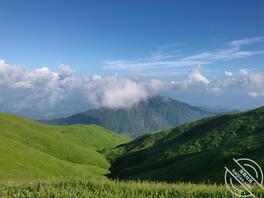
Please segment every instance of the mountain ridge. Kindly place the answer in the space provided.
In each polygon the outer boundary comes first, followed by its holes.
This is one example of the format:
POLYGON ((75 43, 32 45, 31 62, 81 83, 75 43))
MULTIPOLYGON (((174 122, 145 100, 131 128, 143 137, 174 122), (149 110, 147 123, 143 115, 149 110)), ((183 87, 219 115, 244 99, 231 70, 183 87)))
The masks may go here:
POLYGON ((91 109, 87 111, 80 113, 74 115, 66 118, 49 120, 39 120, 42 122, 50 124, 68 125, 73 124, 95 124, 100 125, 113 131, 123 134, 134 136, 138 136, 143 134, 143 133, 155 131, 180 125, 187 122, 196 120, 214 115, 214 113, 195 107, 183 102, 168 97, 158 96, 150 98, 146 101, 142 101, 130 108, 124 109, 120 108, 118 109, 114 109, 102 107, 97 109, 91 109))

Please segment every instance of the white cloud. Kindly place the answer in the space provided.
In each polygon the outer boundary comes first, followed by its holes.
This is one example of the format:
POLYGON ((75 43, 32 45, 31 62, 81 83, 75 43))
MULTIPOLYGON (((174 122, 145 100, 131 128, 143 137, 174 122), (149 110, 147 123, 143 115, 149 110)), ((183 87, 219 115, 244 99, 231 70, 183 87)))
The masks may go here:
POLYGON ((237 46, 239 47, 243 45, 246 45, 255 43, 264 42, 264 37, 255 37, 251 38, 247 38, 245 39, 235 40, 228 43, 233 46, 237 46))
POLYGON ((194 91, 198 91, 200 90, 208 92, 215 94, 217 94, 220 92, 215 90, 217 89, 214 81, 210 81, 202 72, 202 69, 200 65, 198 65, 193 67, 192 67, 190 71, 187 74, 185 78, 181 81, 176 81, 178 82, 172 81, 170 83, 170 88, 173 88, 177 90, 194 91))
POLYGON ((111 81, 104 86, 102 93, 102 95, 98 98, 102 105, 103 106, 113 108, 127 108, 141 101, 141 100, 145 100, 149 95, 149 93, 146 88, 146 87, 142 85, 127 79, 113 79, 115 80, 111 81))
MULTIPOLYGON (((81 77, 73 75, 73 73, 70 67, 65 65, 60 65, 57 72, 50 71, 47 67, 44 67, 31 70, 15 65, 8 64, 4 61, 0 59, 0 82, 1 98, 0 109, 4 109, 5 111, 18 113, 28 111, 32 112, 36 111, 36 113, 45 111, 51 114, 58 108, 65 109, 65 111, 73 105, 83 104, 101 106, 112 108, 124 108, 129 107, 159 92, 163 85, 161 81, 154 79, 147 81, 142 81, 119 77, 116 75, 114 76, 102 77, 96 74, 90 78, 86 76, 81 77)), ((81 109, 82 111, 87 109, 81 109)))
POLYGON ((59 66, 59 73, 61 78, 65 78, 71 76, 73 72, 72 71, 70 67, 71 66, 65 65, 63 65, 63 64, 59 66))
POLYGON ((240 74, 246 76, 248 75, 248 71, 245 69, 240 69, 240 74))
POLYGON ((52 71, 47 67, 43 67, 31 70, 20 66, 5 63, 5 61, 0 59, 0 107, 1 111, 17 113, 23 113, 35 117, 56 116, 84 111, 90 106, 102 106, 112 108, 128 108, 142 100, 145 100, 150 97, 165 91, 171 92, 176 91, 185 91, 187 92, 199 90, 205 91, 209 93, 219 95, 229 89, 238 88, 245 91, 243 92, 252 97, 264 96, 264 73, 253 73, 244 69, 240 70, 238 74, 226 71, 227 78, 221 79, 209 79, 202 71, 201 66, 193 66, 189 72, 182 75, 183 79, 177 79, 166 81, 155 79, 143 80, 139 78, 129 78, 121 77, 117 75, 104 77, 97 74, 90 77, 86 76, 76 76, 69 66, 63 65, 59 66, 58 71, 52 71))
POLYGON ((154 69, 160 71, 161 69, 166 70, 170 70, 167 75, 170 75, 172 69, 177 69, 187 67, 192 67, 196 65, 208 65, 217 62, 221 61, 225 61, 244 58, 252 56, 259 54, 264 54, 264 49, 252 50, 245 50, 244 47, 246 45, 251 45, 251 44, 264 42, 264 37, 255 37, 253 38, 247 38, 239 40, 230 41, 225 44, 226 48, 217 48, 213 50, 189 55, 179 55, 178 53, 182 51, 182 49, 173 49, 169 48, 169 51, 166 47, 165 49, 161 48, 156 52, 152 53, 152 56, 143 58, 139 58, 135 60, 121 60, 105 61, 103 67, 104 69, 121 71, 126 72, 132 72, 137 71, 142 74, 145 73, 153 73, 154 69))
POLYGON ((248 95, 254 98, 264 96, 264 92, 248 92, 248 95))
POLYGON ((102 78, 100 75, 96 74, 95 73, 92 77, 93 80, 101 80, 102 78))
POLYGON ((248 95, 255 98, 257 97, 264 96, 264 73, 250 73, 246 70, 243 70, 242 73, 241 73, 244 78, 244 84, 250 89, 255 91, 252 91, 248 92, 248 95))
POLYGON ((233 73, 228 71, 224 71, 225 76, 231 77, 232 75, 233 77, 233 73))
POLYGON ((192 67, 191 71, 189 72, 184 80, 179 82, 171 81, 170 84, 173 87, 177 89, 182 89, 191 91, 204 90, 208 93, 219 95, 226 91, 231 90, 239 90, 252 97, 264 96, 264 73, 254 73, 250 72, 245 69, 241 69, 238 74, 235 75, 231 72, 225 71, 226 78, 222 79, 214 79, 210 80, 203 74, 200 66, 195 66, 197 67, 192 67), (229 77, 232 76, 232 78, 229 77))
POLYGON ((250 84, 254 84, 256 86, 263 86, 264 84, 264 75, 260 73, 256 73, 252 74, 248 74, 248 79, 250 84))
POLYGON ((209 84, 211 82, 206 78, 208 77, 206 77, 201 73, 201 69, 200 65, 193 67, 191 71, 188 76, 188 81, 191 82, 197 82, 205 84, 209 84))
POLYGON ((248 95, 252 97, 258 97, 259 95, 259 93, 255 92, 248 92, 248 95))

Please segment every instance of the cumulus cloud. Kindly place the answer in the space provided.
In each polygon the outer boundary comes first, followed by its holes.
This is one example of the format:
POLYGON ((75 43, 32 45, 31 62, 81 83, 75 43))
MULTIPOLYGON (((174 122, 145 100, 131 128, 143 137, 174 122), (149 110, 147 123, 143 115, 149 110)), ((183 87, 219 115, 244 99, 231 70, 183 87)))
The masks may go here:
MULTIPOLYGON (((264 74, 262 73, 250 73, 246 70, 242 70, 242 74, 244 79, 244 85, 246 86, 251 90, 255 90, 253 91, 248 92, 248 95, 255 98, 258 97, 264 96, 264 74)), ((241 73, 241 70, 240 71, 241 73)))
POLYGON ((193 67, 191 71, 188 76, 189 81, 194 82, 200 82, 204 84, 209 84, 210 82, 201 72, 201 66, 199 65, 194 67, 193 67))
POLYGON ((209 80, 209 78, 203 74, 201 66, 192 67, 192 68, 189 72, 184 80, 180 81, 170 81, 170 86, 176 89, 181 89, 193 91, 202 90, 212 94, 219 95, 224 92, 230 90, 239 90, 251 97, 259 97, 264 96, 264 73, 258 73, 250 72, 245 69, 241 69, 238 73, 234 74, 232 72, 226 71, 224 72, 226 77, 222 79, 213 79, 209 80))
POLYGON ((249 91, 247 92, 248 96, 249 96, 254 98, 264 96, 264 73, 249 72, 247 69, 240 69, 238 75, 234 76, 233 74, 231 75, 235 77, 223 79, 222 81, 218 82, 219 87, 221 87, 221 89, 226 89, 230 88, 243 89, 246 91, 249 91))
POLYGON ((45 111, 51 113, 50 109, 55 109, 59 107, 67 109, 79 103, 95 106, 102 106, 112 108, 127 108, 159 92, 163 85, 161 81, 155 79, 147 81, 134 80, 117 76, 102 77, 96 74, 91 77, 85 76, 81 77, 73 75, 73 73, 70 67, 66 65, 60 65, 57 72, 52 71, 45 67, 30 70, 20 66, 5 63, 5 60, 0 60, 0 91, 1 89, 0 111, 5 111, 18 113, 28 111, 32 111, 41 112, 45 111))
POLYGON ((149 93, 147 92, 146 87, 127 79, 123 79, 119 80, 115 79, 114 80, 105 85, 104 89, 102 90, 102 94, 100 100, 103 106, 115 108, 122 108, 129 107, 138 102, 147 98, 149 93))
POLYGON ((185 89, 189 89, 195 87, 207 87, 210 83, 210 82, 206 76, 202 73, 201 67, 202 66, 198 65, 191 68, 191 69, 184 80, 180 82, 175 83, 177 82, 172 81, 171 84, 179 87, 185 89))
POLYGON ((44 67, 33 69, 28 69, 24 67, 7 63, 0 59, 0 111, 25 114, 35 118, 61 116, 68 115, 80 111, 84 111, 91 107, 128 108, 143 100, 147 100, 150 97, 165 91, 173 92, 178 90, 185 91, 202 90, 212 94, 219 95, 226 90, 234 88, 244 89, 246 94, 251 97, 260 97, 264 96, 264 74, 260 73, 253 73, 243 69, 236 74, 226 71, 226 78, 222 79, 211 79, 203 73, 201 66, 195 66, 191 68, 189 72, 182 76, 181 80, 177 79, 168 81, 156 79, 125 78, 117 75, 109 76, 102 76, 95 74, 92 76, 76 76, 68 65, 60 65, 57 71, 51 71, 48 67, 44 67))
POLYGON ((232 75, 233 77, 233 73, 228 71, 224 71, 225 76, 231 77, 232 75))
POLYGON ((71 67, 67 65, 63 65, 63 64, 59 66, 59 72, 60 78, 65 78, 71 76, 72 74, 73 73, 71 68, 69 68, 71 67))

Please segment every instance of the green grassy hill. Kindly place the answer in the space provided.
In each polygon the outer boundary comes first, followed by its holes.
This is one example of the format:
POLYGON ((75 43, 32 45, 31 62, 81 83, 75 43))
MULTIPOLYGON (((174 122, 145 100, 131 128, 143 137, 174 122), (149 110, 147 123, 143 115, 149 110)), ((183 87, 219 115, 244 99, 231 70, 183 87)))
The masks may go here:
POLYGON ((127 144, 123 145, 112 151, 107 153, 108 158, 116 158, 113 162, 112 169, 112 176, 127 179, 138 179, 157 180, 173 182, 178 181, 207 182, 205 181, 223 183, 224 167, 230 165, 232 158, 238 158, 243 157, 250 158, 258 162, 262 166, 264 166, 264 107, 258 109, 242 113, 235 113, 208 118, 194 122, 189 123, 173 129, 169 129, 158 133, 145 135, 127 144))
POLYGON ((130 138, 116 134, 104 128, 94 125, 51 126, 42 124, 22 117, 6 114, 0 114, 0 177, 1 180, 19 179, 36 179, 72 177, 84 177, 92 175, 102 175, 107 174, 110 165, 104 157, 97 151, 107 147, 114 147, 118 145, 129 141, 130 138))

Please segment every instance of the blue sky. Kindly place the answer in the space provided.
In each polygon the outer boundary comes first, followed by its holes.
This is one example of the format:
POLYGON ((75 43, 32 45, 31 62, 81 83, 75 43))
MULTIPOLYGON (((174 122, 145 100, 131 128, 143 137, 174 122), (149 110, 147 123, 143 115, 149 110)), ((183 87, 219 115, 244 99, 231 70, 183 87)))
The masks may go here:
MULTIPOLYGON (((193 67, 200 67, 199 71, 211 81, 226 77, 225 72, 231 72, 234 77, 243 69, 255 73, 262 73, 264 69, 263 61, 264 55, 264 1, 259 0, 227 1, 210 0, 196 1, 160 1, 140 0, 130 1, 119 0, 103 1, 62 1, 58 0, 54 1, 28 1, 0 0, 0 59, 11 65, 20 65, 30 70, 46 66, 52 71, 57 71, 57 67, 62 64, 69 65, 74 74, 78 76, 98 74, 105 77, 117 74, 130 78, 138 77, 148 79, 157 78, 161 80, 174 81, 184 80, 193 67)), ((192 89, 180 93, 169 91, 165 93, 194 104, 206 105, 204 97, 210 98, 210 105, 234 106, 234 90, 229 90, 220 95, 197 94, 198 101, 193 100, 192 89), (228 101, 221 105, 224 97, 228 101)), ((235 95, 244 97, 245 103, 237 106, 246 107, 253 107, 263 104, 263 97, 248 97, 248 92, 255 92, 262 96, 262 88, 250 88, 246 90, 236 89, 235 95)))
POLYGON ((252 37, 264 36, 264 2, 259 0, 231 1, 167 1, 121 1, 58 1, 29 1, 2 0, 0 8, 1 42, 0 56, 10 62, 35 67, 42 65, 48 65, 55 68, 60 63, 71 65, 77 72, 97 72, 104 60, 135 59, 148 56, 159 47, 181 43, 186 53, 196 52, 213 49, 228 41, 252 37))

